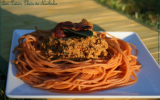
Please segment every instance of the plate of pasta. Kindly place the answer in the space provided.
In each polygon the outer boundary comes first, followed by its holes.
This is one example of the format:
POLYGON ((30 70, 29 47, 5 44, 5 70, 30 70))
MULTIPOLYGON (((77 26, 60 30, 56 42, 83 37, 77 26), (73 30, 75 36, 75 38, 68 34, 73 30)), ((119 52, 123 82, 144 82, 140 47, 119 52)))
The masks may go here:
POLYGON ((18 29, 14 30, 12 40, 10 55, 6 88, 6 95, 11 98, 147 98, 160 98, 160 77, 160 70, 158 65, 136 33, 134 32, 104 32, 100 31, 96 32, 92 30, 93 25, 85 19, 82 19, 82 21, 78 23, 73 23, 69 21, 58 23, 57 26, 50 30, 39 30, 36 26, 36 30, 26 30, 18 29))

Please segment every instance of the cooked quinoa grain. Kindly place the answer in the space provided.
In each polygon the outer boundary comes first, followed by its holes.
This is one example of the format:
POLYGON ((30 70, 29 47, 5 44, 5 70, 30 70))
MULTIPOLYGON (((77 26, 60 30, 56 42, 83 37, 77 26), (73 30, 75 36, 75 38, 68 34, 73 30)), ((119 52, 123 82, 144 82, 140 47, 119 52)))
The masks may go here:
POLYGON ((78 37, 60 38, 53 38, 49 36, 46 37, 42 43, 42 45, 45 51, 45 54, 51 59, 57 59, 61 58, 68 59, 77 60, 92 59, 100 57, 104 57, 107 56, 108 52, 105 50, 109 47, 108 46, 107 42, 103 39, 95 35, 91 37, 85 37, 87 38, 82 37, 78 37))

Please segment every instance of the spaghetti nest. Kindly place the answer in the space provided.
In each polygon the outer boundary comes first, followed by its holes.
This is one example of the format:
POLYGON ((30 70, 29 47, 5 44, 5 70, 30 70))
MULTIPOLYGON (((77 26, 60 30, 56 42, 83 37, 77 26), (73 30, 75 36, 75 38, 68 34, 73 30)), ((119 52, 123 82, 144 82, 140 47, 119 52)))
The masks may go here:
POLYGON ((139 70, 141 66, 136 59, 137 59, 136 54, 134 55, 131 54, 131 46, 135 48, 136 52, 137 52, 136 47, 133 45, 115 37, 105 32, 97 32, 97 33, 99 37, 104 39, 108 43, 108 47, 107 52, 108 52, 107 57, 104 58, 90 59, 83 61, 77 61, 66 59, 57 59, 52 60, 47 58, 44 53, 41 43, 46 34, 47 34, 51 31, 38 30, 36 27, 36 31, 25 35, 18 39, 19 45, 15 48, 14 52, 16 51, 17 53, 16 58, 14 62, 18 69, 16 76, 22 80, 30 85, 30 86, 49 90, 54 92, 73 93, 85 93, 110 89, 121 87, 129 85, 136 83, 137 79, 137 77, 134 71, 139 71, 139 70), (106 35, 108 35, 111 37, 106 37, 106 35))

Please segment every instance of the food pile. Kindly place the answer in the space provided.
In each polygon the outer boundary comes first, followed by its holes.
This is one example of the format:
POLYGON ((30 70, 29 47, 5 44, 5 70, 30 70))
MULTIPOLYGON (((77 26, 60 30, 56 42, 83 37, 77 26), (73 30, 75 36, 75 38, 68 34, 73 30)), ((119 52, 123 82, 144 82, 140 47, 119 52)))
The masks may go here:
POLYGON ((69 93, 86 93, 105 90, 122 87, 136 83, 138 79, 135 71, 139 71, 141 67, 137 60, 137 50, 135 46, 129 43, 115 37, 105 32, 94 32, 92 29, 93 25, 83 18, 80 23, 73 23, 68 21, 59 23, 56 27, 48 31, 44 30, 38 30, 36 26, 36 31, 24 35, 18 39, 19 44, 15 48, 16 54, 15 58, 14 63, 17 68, 17 72, 16 77, 19 78, 31 86, 34 87, 48 90, 52 92, 69 93), (136 53, 134 56, 131 52, 132 50, 131 45, 135 49, 136 53), (111 37, 106 37, 109 35, 111 37))
POLYGON ((80 23, 73 23, 68 21, 64 22, 58 23, 56 27, 53 29, 52 30, 50 35, 45 37, 42 43, 42 45, 45 50, 45 54, 51 59, 65 58, 75 60, 75 61, 79 60, 79 61, 88 59, 92 58, 93 59, 101 57, 106 57, 108 52, 106 50, 108 47, 108 45, 105 39, 98 37, 97 34, 93 34, 92 36, 80 36, 81 32, 83 32, 85 31, 86 33, 91 31, 92 33, 93 24, 89 23, 87 20, 83 19, 82 20, 80 23), (68 34, 63 30, 67 29, 71 30, 68 32, 71 34, 68 34), (78 35, 73 32, 77 32, 79 33, 78 35), (69 32, 72 31, 73 33, 69 32))

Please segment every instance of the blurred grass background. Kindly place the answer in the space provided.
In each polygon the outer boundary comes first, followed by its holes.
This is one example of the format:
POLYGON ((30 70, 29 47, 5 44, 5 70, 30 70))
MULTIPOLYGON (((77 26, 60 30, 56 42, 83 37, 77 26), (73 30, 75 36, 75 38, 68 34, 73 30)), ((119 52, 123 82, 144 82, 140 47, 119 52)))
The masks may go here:
MULTIPOLYGON (((158 27, 157 27, 160 22, 160 21, 158 22, 158 5, 160 5, 160 1, 159 3, 158 0, 97 0, 103 4, 105 4, 110 7, 114 9, 116 9, 138 20, 139 21, 140 21, 145 24, 146 24, 153 29, 157 31, 158 29, 158 27)), ((159 27, 160 29, 160 26, 159 27)))

